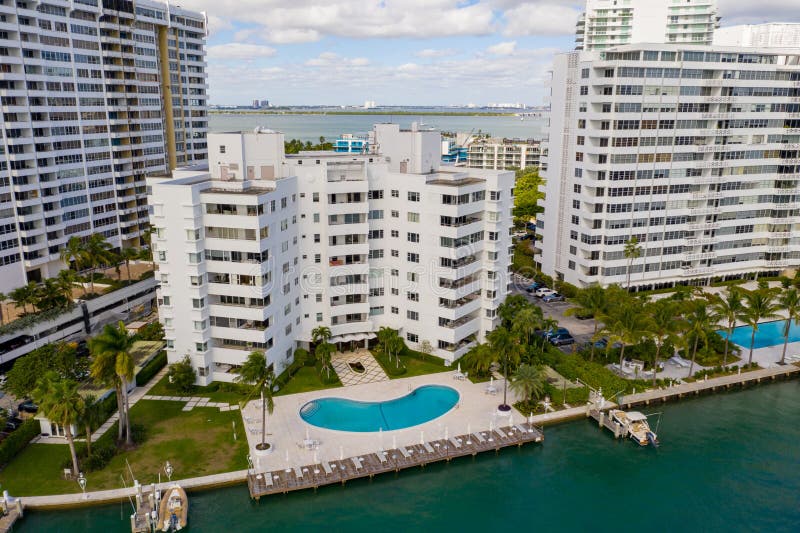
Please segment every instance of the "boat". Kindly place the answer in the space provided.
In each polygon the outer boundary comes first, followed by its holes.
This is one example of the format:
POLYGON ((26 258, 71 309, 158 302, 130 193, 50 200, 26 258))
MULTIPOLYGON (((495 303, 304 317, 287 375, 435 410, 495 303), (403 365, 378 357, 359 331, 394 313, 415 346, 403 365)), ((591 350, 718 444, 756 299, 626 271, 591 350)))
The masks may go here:
POLYGON ((188 515, 188 498, 184 489, 177 484, 174 484, 163 492, 159 510, 159 520, 162 525, 161 531, 179 531, 186 527, 188 515))
POLYGON ((652 431, 648 423, 646 414, 636 411, 627 412, 620 410, 611 410, 609 414, 612 420, 620 424, 626 431, 632 440, 642 446, 652 445, 654 447, 658 447, 659 442, 656 433, 652 431))

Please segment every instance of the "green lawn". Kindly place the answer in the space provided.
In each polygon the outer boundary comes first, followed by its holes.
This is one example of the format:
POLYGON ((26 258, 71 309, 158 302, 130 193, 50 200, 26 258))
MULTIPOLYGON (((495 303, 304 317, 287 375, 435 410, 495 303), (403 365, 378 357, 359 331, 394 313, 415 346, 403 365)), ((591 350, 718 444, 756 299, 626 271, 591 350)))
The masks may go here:
MULTIPOLYGON (((331 388, 337 388, 342 386, 338 380, 333 384, 327 384, 323 383, 319 376, 315 367, 302 366, 289 381, 276 395, 285 395, 324 389, 331 388)), ((331 370, 332 375, 336 373, 331 370)))
POLYGON ((188 392, 179 391, 169 386, 168 376, 164 376, 161 380, 152 387, 147 395, 162 396, 173 396, 188 397, 192 396, 199 397, 207 397, 213 401, 220 402, 227 402, 231 404, 237 404, 250 398, 251 400, 249 391, 245 392, 247 387, 244 387, 242 391, 227 391, 219 390, 220 386, 225 386, 226 384, 215 383, 207 387, 199 386, 194 387, 192 391, 188 392))
POLYGON ((405 378, 454 370, 454 367, 448 367, 444 365, 444 360, 432 355, 426 355, 423 360, 423 354, 417 352, 412 355, 405 354, 400 356, 400 368, 405 367, 405 372, 398 371, 398 365, 394 356, 390 360, 382 355, 377 350, 373 350, 372 354, 390 379, 405 378))
MULTIPOLYGON (((101 471, 87 473, 87 491, 120 488, 122 475, 130 487, 130 477, 125 459, 129 464, 140 483, 156 482, 159 474, 168 459, 173 466, 175 479, 200 476, 247 468, 247 443, 245 431, 239 411, 220 412, 217 408, 196 408, 188 412, 182 412, 183 402, 156 401, 142 400, 131 408, 132 422, 147 427, 147 439, 137 449, 119 454, 101 471), (232 439, 235 424, 237 440, 232 439)), ((32 444, 21 452, 0 474, 0 484, 13 495, 24 496, 79 492, 76 481, 67 481, 62 478, 62 462, 70 456, 66 445, 32 444)), ((117 426, 113 426, 103 438, 115 435, 117 426)))

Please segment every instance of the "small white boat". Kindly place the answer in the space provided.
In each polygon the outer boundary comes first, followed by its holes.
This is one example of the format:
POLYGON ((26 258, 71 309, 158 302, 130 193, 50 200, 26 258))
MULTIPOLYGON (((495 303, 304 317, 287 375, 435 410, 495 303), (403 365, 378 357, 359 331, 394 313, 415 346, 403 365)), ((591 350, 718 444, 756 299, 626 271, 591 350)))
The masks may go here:
POLYGON ((173 484, 171 487, 164 491, 159 508, 159 520, 162 525, 162 531, 179 531, 186 527, 188 516, 188 498, 184 489, 177 484, 173 484))
POLYGON ((658 444, 657 435, 650 428, 645 414, 635 411, 626 412, 621 410, 610 410, 611 419, 620 424, 627 432, 632 440, 642 446, 652 445, 657 448, 658 444))

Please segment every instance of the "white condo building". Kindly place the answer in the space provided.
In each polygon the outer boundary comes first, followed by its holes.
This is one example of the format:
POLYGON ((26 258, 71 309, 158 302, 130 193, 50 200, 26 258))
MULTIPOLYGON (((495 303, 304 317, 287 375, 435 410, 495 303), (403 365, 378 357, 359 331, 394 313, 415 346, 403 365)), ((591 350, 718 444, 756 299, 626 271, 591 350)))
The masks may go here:
POLYGON ((515 169, 524 169, 528 167, 539 168, 541 161, 541 141, 534 139, 489 138, 483 137, 471 141, 468 145, 466 167, 471 168, 477 168, 498 170, 515 169))
POLYGON ((0 0, 0 121, 3 130, 0 149, 0 292, 51 276, 64 267, 58 256, 67 239, 102 233, 114 247, 139 246, 148 223, 145 175, 205 160, 207 123, 205 43, 206 27, 205 15, 160 2, 116 0, 26 1, 0 0))
POLYGON ((578 20, 576 27, 576 50, 601 50, 624 44, 644 42, 711 44, 715 29, 720 26, 717 15, 716 0, 586 0, 585 11, 578 20))
POLYGON ((439 168, 441 139, 438 131, 401 130, 396 124, 376 124, 370 153, 308 152, 285 156, 283 133, 263 131, 209 135, 209 168, 173 172, 171 176, 149 178, 151 219, 156 232, 153 240, 160 284, 159 314, 165 328, 170 362, 189 356, 202 383, 233 380, 232 370, 242 364, 251 350, 265 350, 269 362, 279 374, 292 360, 294 348, 311 340, 311 331, 318 326, 330 326, 333 342, 368 342, 383 325, 397 329, 409 347, 418 349, 424 340, 431 344, 434 354, 451 361, 461 356, 497 325, 496 310, 508 292, 514 177, 513 172, 439 168))
POLYGON ((759 48, 800 48, 800 23, 768 23, 764 24, 731 26, 718 29, 714 36, 714 45, 721 46, 741 46, 759 48))
POLYGON ((631 264, 631 285, 646 288, 685 282, 706 282, 711 278, 734 278, 756 272, 776 272, 800 262, 800 61, 799 49, 768 49, 646 44, 624 46, 604 51, 576 51, 555 57, 544 205, 546 215, 538 224, 543 237, 541 259, 542 271, 576 285, 625 283, 628 263, 624 255, 625 242, 635 236, 642 248, 642 256, 631 264))

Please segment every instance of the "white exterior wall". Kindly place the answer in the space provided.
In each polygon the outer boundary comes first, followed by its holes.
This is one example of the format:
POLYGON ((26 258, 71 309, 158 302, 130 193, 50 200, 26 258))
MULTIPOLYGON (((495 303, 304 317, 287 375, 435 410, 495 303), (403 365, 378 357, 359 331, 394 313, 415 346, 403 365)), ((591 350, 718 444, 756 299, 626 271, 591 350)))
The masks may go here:
POLYGON ((205 58, 205 18, 201 14, 170 6, 169 14, 166 4, 146 1, 118 5, 122 11, 81 3, 43 3, 33 0, 23 3, 5 2, 0 5, 3 36, 0 40, 3 60, 0 75, 0 122, 5 133, 0 140, 0 289, 5 293, 32 280, 54 276, 63 266, 58 253, 69 238, 101 233, 114 247, 139 246, 147 224, 145 174, 166 172, 170 149, 179 151, 177 163, 205 160, 206 105, 205 58), (163 82, 159 61, 170 54, 160 48, 158 34, 166 28, 173 33, 166 45, 175 51, 174 65, 168 67, 177 79, 172 85, 163 82), (166 134, 164 120, 175 120, 175 143, 166 134), (165 117, 164 100, 175 104, 175 117, 165 117))
POLYGON ((693 281, 705 282, 712 277, 732 278, 755 272, 776 272, 800 263, 800 240, 794 238, 800 218, 800 152, 800 122, 795 118, 800 110, 800 51, 772 50, 760 54, 752 49, 663 45, 629 45, 604 52, 576 52, 557 56, 554 66, 552 106, 544 203, 545 215, 539 223, 542 236, 542 271, 577 285, 625 283, 628 261, 623 257, 624 242, 635 235, 643 247, 643 257, 632 264, 631 286, 650 287, 693 281), (676 53, 675 59, 664 59, 663 53, 676 53), (644 52, 656 55, 645 60, 644 52), (762 88, 753 96, 752 87, 762 88))
POLYGON ((651 43, 655 42, 678 43, 711 44, 714 31, 718 24, 716 5, 716 0, 688 0, 679 2, 668 0, 586 0, 586 8, 576 26, 576 49, 599 50, 630 43, 651 43))
MULTIPOLYGON (((251 349, 262 349, 260 344, 240 351, 219 345, 221 337, 265 344, 269 360, 279 373, 289 361, 295 342, 309 342, 314 327, 330 326, 334 342, 347 335, 369 336, 385 325, 399 330, 409 346, 418 349, 423 340, 430 342, 436 355, 451 361, 459 357, 497 325, 496 309, 507 295, 514 173, 477 170, 420 174, 392 172, 384 156, 311 152, 286 157, 283 178, 275 180, 213 181, 207 172, 178 179, 151 179, 154 238, 161 285, 160 317, 165 326, 170 362, 189 354, 196 368, 208 368, 204 382, 232 379, 228 365, 240 365, 251 349), (217 295, 248 296, 256 288, 219 285, 206 280, 199 286, 191 286, 190 276, 221 272, 252 274, 254 265, 217 262, 206 258, 200 265, 188 264, 188 254, 204 250, 259 251, 257 242, 212 238, 213 228, 247 228, 256 230, 268 222, 271 235, 259 244, 270 253, 269 264, 259 267, 272 271, 272 284, 263 291, 271 296, 271 304, 260 307, 213 304, 217 295), (197 332, 195 323, 223 314, 255 320, 273 319, 266 331, 228 330, 212 326, 197 332), (263 216, 208 214, 205 204, 265 206, 263 216), (482 238, 455 248, 442 246, 441 237, 454 239, 482 233, 482 238), (443 225, 442 216, 469 216, 457 226, 443 225), (462 204, 445 205, 443 196, 467 195, 462 204), (456 269, 443 265, 443 258, 450 262, 467 257, 471 260, 456 269), (186 241, 187 230, 202 230, 200 241, 186 241), (203 310, 192 309, 192 299, 207 298, 203 310), (277 190, 253 194, 253 190, 273 187, 277 190), (206 342, 206 350, 198 350, 196 344, 206 342), (281 208, 281 198, 287 198, 287 208, 281 208), (277 211, 272 212, 271 202, 276 201, 277 211), (224 193, 223 188, 243 189, 224 193), (286 282, 290 292, 283 293, 286 282)), ((213 165, 222 155, 215 146, 225 146, 226 164, 240 160, 240 152, 228 146, 269 146, 249 138, 281 134, 251 133, 238 139, 230 134, 210 135, 213 165)))
POLYGON ((768 23, 766 24, 730 26, 718 29, 714 36, 714 45, 721 46, 737 46, 761 48, 800 48, 800 23, 768 23))

